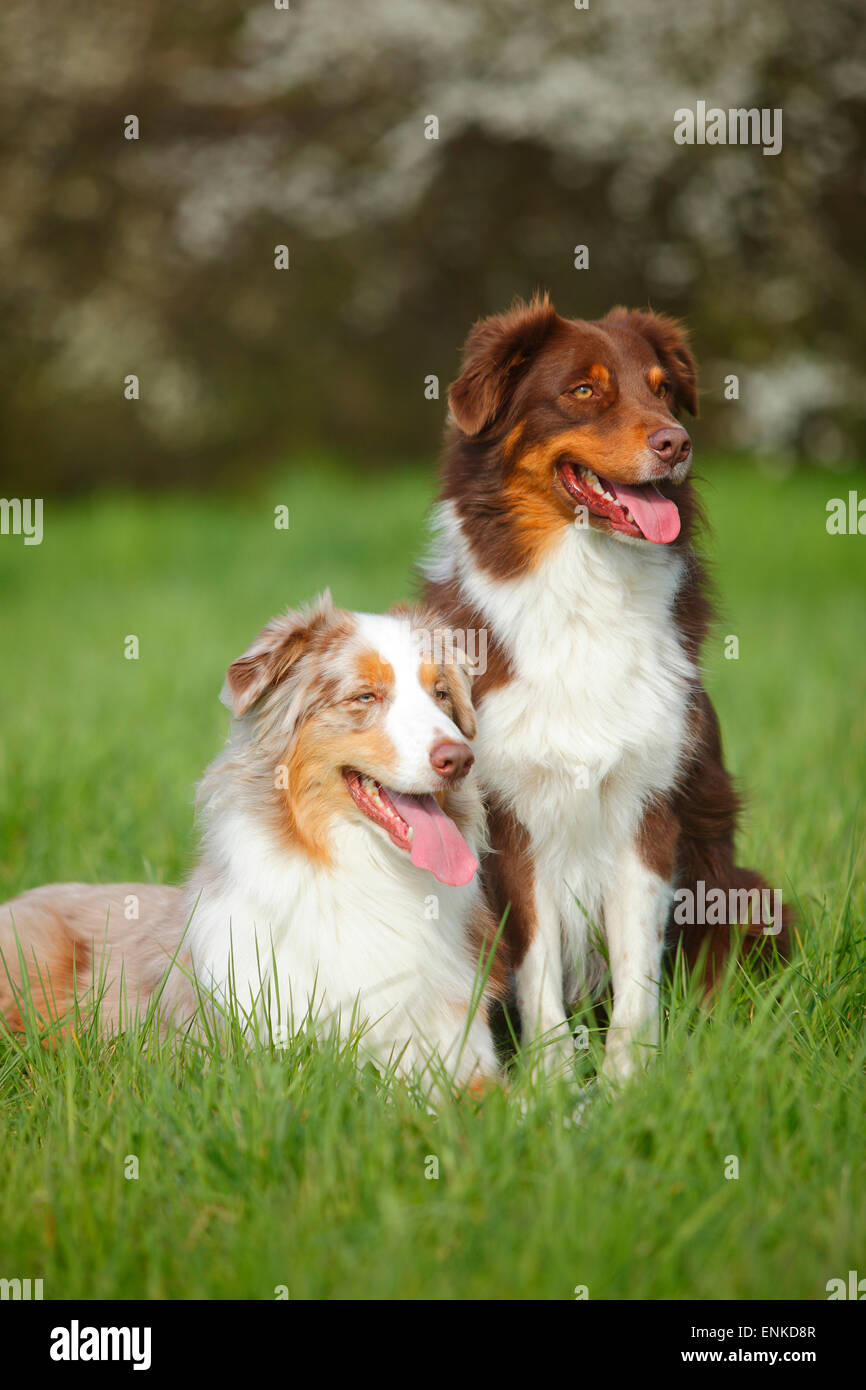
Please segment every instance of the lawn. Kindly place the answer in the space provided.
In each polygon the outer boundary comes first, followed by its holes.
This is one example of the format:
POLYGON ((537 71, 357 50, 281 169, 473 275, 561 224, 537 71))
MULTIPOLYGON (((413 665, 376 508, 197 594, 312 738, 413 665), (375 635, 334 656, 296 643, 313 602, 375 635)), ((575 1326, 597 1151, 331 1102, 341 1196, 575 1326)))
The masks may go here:
MULTIPOLYGON (((740 972, 710 1019, 698 1011, 678 976, 667 987, 670 1021, 656 1066, 614 1101, 600 1093, 578 1114, 579 1083, 541 1086, 518 1072, 506 1090, 429 1110, 404 1087, 386 1094, 376 1077, 324 1045, 227 1053, 217 1061, 130 1034, 109 1045, 83 1034, 54 1052, 0 1038, 0 1277, 43 1278, 45 1297, 270 1298, 282 1287, 294 1298, 575 1298, 740 1298, 824 1298, 827 1280, 866 1268, 866 1062, 863 837, 866 768, 866 537, 827 535, 825 501, 862 486, 862 477, 803 473, 784 478, 721 459, 703 468, 722 618, 705 657, 709 685, 720 711, 729 761, 752 795, 739 860, 758 865, 801 911, 796 960, 769 985, 740 972), (738 638, 738 659, 725 659, 727 638, 738 638)), ((378 609, 405 595, 433 488, 429 470, 367 476, 323 462, 230 496, 114 497, 46 506, 42 546, 0 536, 0 900, 41 882, 71 878, 179 880, 194 854, 192 799, 196 778, 224 739, 227 717, 217 698, 225 668, 270 615, 329 584, 338 604, 378 609), (289 530, 273 527, 275 506, 290 507, 289 530), (139 659, 124 658, 128 637, 138 638, 139 659)))

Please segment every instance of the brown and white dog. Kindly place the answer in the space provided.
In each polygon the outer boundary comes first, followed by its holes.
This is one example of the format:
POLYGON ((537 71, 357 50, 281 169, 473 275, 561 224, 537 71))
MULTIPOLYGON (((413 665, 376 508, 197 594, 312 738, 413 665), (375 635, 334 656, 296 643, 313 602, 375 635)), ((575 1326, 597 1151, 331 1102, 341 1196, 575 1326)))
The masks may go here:
MULTIPOLYGON (((461 374, 448 392, 451 412, 425 597, 457 628, 486 630, 488 661, 473 691, 478 714, 477 767, 488 804, 491 846, 483 868, 495 913, 511 906, 506 926, 524 1038, 569 1041, 565 1006, 600 983, 608 956, 614 999, 604 1071, 622 1080, 658 1043, 658 982, 675 888, 721 890, 747 902, 740 921, 747 936, 770 931, 784 944, 784 928, 777 907, 769 920, 760 876, 735 865, 733 843, 739 802, 723 763, 717 717, 701 682, 698 657, 711 615, 703 568, 691 543, 698 510, 690 481, 691 443, 678 414, 697 411, 696 367, 680 325, 658 314, 617 309, 596 323, 561 318, 545 296, 475 325, 467 341, 461 374)), ((684 933, 685 952, 693 961, 705 939, 715 965, 729 948, 731 933, 694 926, 684 933)))
POLYGON ((58 1019, 76 994, 85 1005, 97 979, 102 985, 101 1022, 120 1028, 163 987, 162 1008, 182 1023, 194 1014, 197 987, 237 1006, 252 1027, 266 1019, 275 1035, 285 1037, 310 1023, 344 1037, 362 1028, 361 1051, 403 1075, 428 1076, 440 1064, 458 1085, 495 1073, 497 1066, 487 1015, 490 1000, 503 983, 502 968, 495 960, 483 991, 477 975, 479 956, 490 951, 496 930, 476 873, 483 836, 483 810, 468 742, 475 734, 470 672, 457 644, 431 640, 436 621, 415 610, 380 616, 338 611, 326 594, 308 610, 291 612, 269 624, 229 670, 223 696, 234 716, 228 745, 199 785, 204 840, 200 859, 184 889, 136 885, 53 884, 24 894, 0 908, 0 1009, 13 1029, 22 1027, 21 962, 25 966, 33 1002, 44 1019, 58 1019))

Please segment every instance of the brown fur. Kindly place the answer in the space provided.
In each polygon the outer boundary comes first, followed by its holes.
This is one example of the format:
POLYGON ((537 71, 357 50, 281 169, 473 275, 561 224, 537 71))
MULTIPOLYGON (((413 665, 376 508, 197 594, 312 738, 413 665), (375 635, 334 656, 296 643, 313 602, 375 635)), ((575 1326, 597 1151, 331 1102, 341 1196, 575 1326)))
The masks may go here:
POLYGON ((534 870, 527 832, 508 809, 493 801, 488 807, 488 835, 493 850, 483 859, 483 870, 485 886, 491 905, 501 916, 507 909, 508 915, 504 936, 508 946, 509 964, 515 969, 521 962, 536 931, 534 896, 534 870))
MULTIPOLYGON (((682 410, 698 413, 697 368, 682 325, 660 314, 616 308, 600 321, 564 320, 544 295, 475 325, 467 339, 461 373, 448 393, 453 420, 447 431, 440 496, 455 507, 476 564, 492 578, 504 580, 536 565, 552 538, 574 520, 574 502, 555 472, 558 461, 582 463, 615 482, 638 482, 630 462, 651 432, 676 420, 682 410), (578 399, 571 388, 588 379, 597 384, 590 401, 578 399)), ((702 877, 709 888, 762 887, 765 882, 753 871, 735 865, 734 842, 740 802, 723 761, 717 717, 701 685, 696 686, 691 751, 685 751, 676 791, 664 802, 648 807, 638 840, 648 865, 674 875, 678 886, 691 886, 702 877)), ((491 857, 483 865, 495 912, 512 903, 506 936, 513 960, 520 961, 535 928, 525 909, 531 867, 520 827, 495 807, 490 808, 491 857)), ((675 605, 674 617, 689 655, 696 661, 714 613, 709 584, 693 540, 703 518, 689 478, 675 485, 660 473, 655 485, 678 504, 682 529, 671 545, 685 560, 686 574, 675 605)), ((693 964, 706 949, 714 969, 740 936, 726 928, 682 928, 685 953, 693 964)), ((455 581, 428 583, 423 596, 442 610, 453 626, 485 626, 466 604, 455 581)), ((475 683, 475 704, 509 679, 509 662, 488 632, 490 663, 486 679, 475 683)), ((786 908, 783 931, 776 939, 762 936, 760 924, 747 927, 745 935, 775 942, 786 953, 791 914, 786 908)), ((611 530, 606 519, 590 514, 590 526, 611 530)))
POLYGON ((654 802, 646 807, 638 833, 637 849, 642 860, 656 875, 669 881, 674 874, 678 841, 680 833, 680 825, 669 802, 663 800, 654 802))
MULTIPOLYGON (((561 319, 545 296, 475 325, 467 341, 462 372, 448 393, 454 422, 446 437, 441 496, 454 503, 478 563, 492 576, 505 579, 535 564, 558 530, 574 523, 575 502, 561 486, 549 487, 545 483, 557 460, 578 460, 616 482, 631 482, 628 460, 647 433, 672 421, 683 408, 697 412, 696 370, 682 327, 667 318, 619 309, 596 323, 561 319), (570 396, 569 387, 589 377, 598 381, 602 395, 587 404, 570 396), (670 395, 659 400, 652 387, 668 382, 670 395)), ((676 499, 685 524, 673 547, 684 551, 690 544, 689 524, 693 511, 690 483, 674 487, 661 476, 655 481, 661 492, 676 499)), ((589 524, 596 529, 609 529, 604 521, 590 514, 589 524)), ((432 602, 442 602, 435 586, 426 592, 432 602)), ((457 625, 449 608, 448 621, 457 625)))

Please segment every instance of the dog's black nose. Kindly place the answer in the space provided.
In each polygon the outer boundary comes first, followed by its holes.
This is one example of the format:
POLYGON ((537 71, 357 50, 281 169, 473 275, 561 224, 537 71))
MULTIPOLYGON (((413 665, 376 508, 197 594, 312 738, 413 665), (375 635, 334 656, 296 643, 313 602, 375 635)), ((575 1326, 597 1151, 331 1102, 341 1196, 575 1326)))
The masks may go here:
POLYGON ((444 741, 435 745, 430 753, 430 761, 434 771, 446 779, 455 780, 464 776, 473 765, 474 757, 470 748, 466 744, 448 741, 444 741))
POLYGON ((647 441, 651 449, 664 464, 671 467, 689 456, 691 445, 690 437, 685 429, 678 425, 662 427, 649 435, 647 441))

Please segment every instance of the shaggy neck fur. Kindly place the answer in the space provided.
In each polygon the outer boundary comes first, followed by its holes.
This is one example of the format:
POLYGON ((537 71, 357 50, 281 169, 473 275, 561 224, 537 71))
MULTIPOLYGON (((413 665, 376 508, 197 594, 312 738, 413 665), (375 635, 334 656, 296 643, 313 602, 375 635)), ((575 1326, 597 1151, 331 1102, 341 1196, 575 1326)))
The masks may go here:
MULTIPOLYGON (((457 1082, 468 1079, 480 1059, 488 1072, 495 1067, 486 1027, 473 1034, 459 1062, 460 1036, 468 1020, 476 968, 470 947, 468 925, 481 900, 477 880, 462 888, 440 884, 374 828, 348 817, 333 819, 329 834, 329 865, 321 865, 276 833, 250 798, 242 757, 231 746, 206 774, 199 797, 204 826, 203 856, 187 887, 190 949, 196 972, 222 996, 232 985, 240 1007, 259 1022, 269 1014, 272 1027, 294 1032, 312 1015, 319 1029, 346 1037, 360 1025, 365 1030, 362 1048, 380 1059, 400 1058, 400 1071, 424 1071, 431 1051, 456 1070, 457 1082)), ((451 794, 465 803, 467 841, 480 851, 478 794, 468 790, 451 794)))

